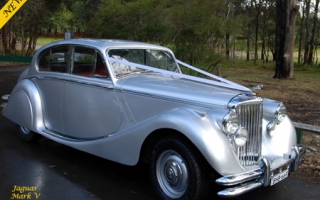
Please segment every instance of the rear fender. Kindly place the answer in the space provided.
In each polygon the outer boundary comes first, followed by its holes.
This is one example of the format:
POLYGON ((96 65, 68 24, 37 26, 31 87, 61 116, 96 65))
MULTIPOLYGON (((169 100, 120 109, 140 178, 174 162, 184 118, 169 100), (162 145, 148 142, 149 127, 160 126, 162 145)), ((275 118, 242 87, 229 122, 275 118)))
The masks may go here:
POLYGON ((3 115, 15 123, 35 132, 40 133, 44 127, 43 120, 42 110, 42 106, 40 97, 39 92, 35 84, 31 80, 27 79, 23 79, 16 85, 11 94, 7 105, 3 111, 3 115))

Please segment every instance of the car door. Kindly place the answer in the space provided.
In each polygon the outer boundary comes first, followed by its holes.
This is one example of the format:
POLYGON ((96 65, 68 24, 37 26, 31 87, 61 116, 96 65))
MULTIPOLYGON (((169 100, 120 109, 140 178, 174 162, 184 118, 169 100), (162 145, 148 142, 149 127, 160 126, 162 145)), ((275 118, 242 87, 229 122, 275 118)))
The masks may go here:
POLYGON ((43 110, 44 123, 46 128, 55 132, 59 133, 63 133, 63 126, 64 122, 63 117, 63 104, 62 104, 64 97, 64 77, 66 72, 70 71, 70 55, 71 51, 68 45, 60 45, 47 49, 40 57, 38 64, 39 75, 35 78, 32 79, 36 85, 40 92, 41 99, 43 110))
POLYGON ((64 112, 63 116, 64 122, 64 135, 76 139, 89 140, 101 138, 109 135, 115 132, 119 127, 122 120, 122 116, 119 102, 113 88, 113 84, 108 75, 108 71, 100 53, 99 53, 93 48, 78 46, 72 46, 72 57, 71 74, 66 77, 64 96, 64 112))

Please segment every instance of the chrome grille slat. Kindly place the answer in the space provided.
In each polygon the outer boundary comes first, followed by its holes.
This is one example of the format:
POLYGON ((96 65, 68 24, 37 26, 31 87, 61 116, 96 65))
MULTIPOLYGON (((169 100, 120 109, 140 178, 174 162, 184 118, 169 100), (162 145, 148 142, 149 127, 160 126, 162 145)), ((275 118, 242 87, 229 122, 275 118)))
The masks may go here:
POLYGON ((240 126, 247 128, 249 134, 247 144, 242 147, 238 147, 237 151, 238 158, 240 163, 244 166, 255 165, 258 160, 260 156, 261 152, 261 143, 262 135, 261 137, 262 127, 262 104, 260 101, 259 103, 249 104, 244 103, 240 104, 236 107, 236 111, 238 115, 239 119, 239 122, 240 126))

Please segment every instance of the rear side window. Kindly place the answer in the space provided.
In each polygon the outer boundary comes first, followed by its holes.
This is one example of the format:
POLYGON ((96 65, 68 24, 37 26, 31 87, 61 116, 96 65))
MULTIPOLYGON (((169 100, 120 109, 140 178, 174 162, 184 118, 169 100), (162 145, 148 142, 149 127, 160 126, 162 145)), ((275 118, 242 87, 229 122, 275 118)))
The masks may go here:
POLYGON ((65 73, 70 72, 70 53, 69 46, 64 45, 66 46, 59 46, 51 48, 47 50, 40 56, 39 65, 39 71, 48 71, 65 73))
POLYGON ((104 59, 98 51, 92 48, 80 46, 61 45, 59 46, 53 47, 44 51, 40 57, 38 64, 38 71, 56 72, 65 73, 70 73, 75 75, 91 77, 108 78, 109 76, 104 59))

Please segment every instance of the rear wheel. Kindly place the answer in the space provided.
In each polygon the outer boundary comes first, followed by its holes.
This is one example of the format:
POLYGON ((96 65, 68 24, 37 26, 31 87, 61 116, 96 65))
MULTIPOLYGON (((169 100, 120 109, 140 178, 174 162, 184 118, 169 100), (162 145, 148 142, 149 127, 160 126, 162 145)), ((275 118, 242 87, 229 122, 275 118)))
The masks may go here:
POLYGON ((203 159, 188 141, 175 137, 169 137, 163 139, 155 145, 152 153, 149 171, 152 184, 155 191, 159 199, 204 199, 208 192, 209 182, 206 165, 203 159))
POLYGON ((41 138, 41 135, 38 134, 24 127, 19 125, 19 135, 22 140, 30 142, 37 141, 41 138))

